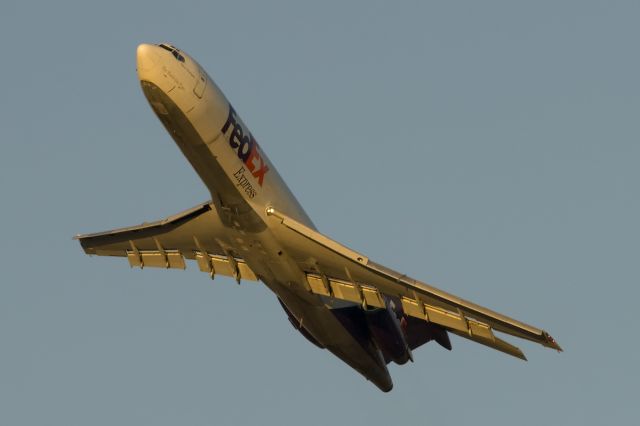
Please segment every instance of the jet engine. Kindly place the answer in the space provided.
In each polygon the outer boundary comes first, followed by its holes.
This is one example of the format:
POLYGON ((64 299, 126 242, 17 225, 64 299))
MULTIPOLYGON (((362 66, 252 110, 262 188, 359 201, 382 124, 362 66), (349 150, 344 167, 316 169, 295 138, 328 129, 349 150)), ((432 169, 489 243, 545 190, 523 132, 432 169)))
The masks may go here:
POLYGON ((367 324, 372 338, 382 353, 387 362, 392 361, 400 365, 404 364, 409 360, 413 360, 411 350, 406 338, 406 328, 407 324, 405 315, 400 302, 397 298, 384 295, 386 308, 368 309, 364 311, 367 324))

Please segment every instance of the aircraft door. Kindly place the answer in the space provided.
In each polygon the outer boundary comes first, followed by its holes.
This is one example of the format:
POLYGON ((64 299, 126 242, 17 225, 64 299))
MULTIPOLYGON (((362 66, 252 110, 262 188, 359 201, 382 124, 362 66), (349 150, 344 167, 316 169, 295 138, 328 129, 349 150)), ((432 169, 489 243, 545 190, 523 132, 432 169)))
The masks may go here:
POLYGON ((206 85, 206 80, 207 82, 206 74, 199 69, 196 78, 196 83, 193 90, 194 94, 199 98, 202 98, 206 85))

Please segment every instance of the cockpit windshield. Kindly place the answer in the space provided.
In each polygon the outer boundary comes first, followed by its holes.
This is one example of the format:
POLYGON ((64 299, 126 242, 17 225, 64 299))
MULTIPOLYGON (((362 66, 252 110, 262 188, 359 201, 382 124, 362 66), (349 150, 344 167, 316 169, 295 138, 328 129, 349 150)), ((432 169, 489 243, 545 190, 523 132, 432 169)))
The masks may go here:
POLYGON ((162 43, 158 45, 158 46, 166 50, 171 52, 174 57, 179 61, 181 62, 185 62, 185 60, 178 49, 171 45, 170 45, 162 43))

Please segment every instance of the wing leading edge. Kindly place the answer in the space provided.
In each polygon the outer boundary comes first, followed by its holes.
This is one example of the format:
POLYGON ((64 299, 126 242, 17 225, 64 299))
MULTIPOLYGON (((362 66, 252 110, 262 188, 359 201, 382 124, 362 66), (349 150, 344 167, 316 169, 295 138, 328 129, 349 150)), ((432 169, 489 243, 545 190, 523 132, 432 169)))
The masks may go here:
POLYGON ((315 293, 360 303, 364 306, 384 307, 382 294, 398 296, 407 315, 441 325, 453 333, 511 355, 526 360, 524 355, 520 349, 495 336, 493 331, 497 331, 534 342, 561 351, 561 347, 557 343, 547 332, 458 297, 389 269, 370 260, 366 256, 354 251, 285 215, 270 206, 266 213, 281 224, 280 231, 284 240, 291 242, 291 249, 300 265, 306 272, 311 291, 315 293))

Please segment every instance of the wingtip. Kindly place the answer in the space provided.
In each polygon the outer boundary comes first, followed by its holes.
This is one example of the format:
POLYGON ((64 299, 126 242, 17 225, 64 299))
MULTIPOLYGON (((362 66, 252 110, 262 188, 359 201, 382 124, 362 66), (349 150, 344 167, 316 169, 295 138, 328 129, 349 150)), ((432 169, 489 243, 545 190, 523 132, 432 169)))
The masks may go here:
POLYGON ((555 349, 559 352, 563 352, 563 350, 557 342, 548 332, 544 331, 543 332, 543 337, 545 338, 546 344, 545 346, 555 349))

